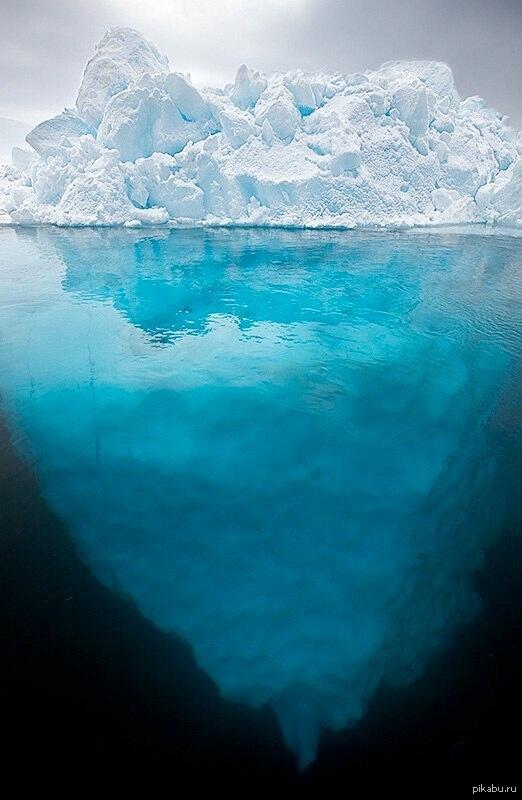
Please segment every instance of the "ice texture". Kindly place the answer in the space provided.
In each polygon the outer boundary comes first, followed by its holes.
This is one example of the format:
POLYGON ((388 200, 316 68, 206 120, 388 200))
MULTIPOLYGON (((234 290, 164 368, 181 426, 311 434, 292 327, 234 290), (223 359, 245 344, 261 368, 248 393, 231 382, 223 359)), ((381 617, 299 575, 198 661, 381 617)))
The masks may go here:
POLYGON ((95 55, 91 58, 86 67, 76 101, 76 107, 79 113, 91 127, 97 128, 102 121, 109 100, 145 74, 168 73, 169 67, 167 58, 159 53, 153 44, 145 39, 139 32, 129 28, 118 27, 109 30, 96 47, 95 55))
POLYGON ((431 61, 387 62, 378 70, 355 74, 290 72, 265 75, 241 65, 234 83, 222 89, 196 89, 188 76, 169 71, 168 61, 140 33, 127 28, 113 28, 103 37, 85 71, 75 107, 36 127, 26 138, 36 153, 29 164, 17 155, 14 166, 0 168, 0 221, 27 224, 142 226, 146 224, 265 225, 312 227, 401 226, 483 222, 511 226, 522 226, 521 134, 509 128, 506 118, 488 108, 478 96, 460 100, 449 66, 431 61))
POLYGON ((286 741, 303 767, 314 758, 320 731, 357 723, 379 684, 405 685, 419 676, 428 660, 479 608, 472 580, 487 546, 503 527, 506 498, 517 498, 519 474, 508 453, 520 449, 521 258, 516 237, 411 233, 190 230, 158 231, 56 230, 0 230, 5 263, 0 296, 0 393, 10 420, 35 470, 43 496, 67 526, 82 555, 102 582, 124 593, 162 630, 181 635, 192 647, 198 664, 214 679, 225 699, 274 708, 286 741))

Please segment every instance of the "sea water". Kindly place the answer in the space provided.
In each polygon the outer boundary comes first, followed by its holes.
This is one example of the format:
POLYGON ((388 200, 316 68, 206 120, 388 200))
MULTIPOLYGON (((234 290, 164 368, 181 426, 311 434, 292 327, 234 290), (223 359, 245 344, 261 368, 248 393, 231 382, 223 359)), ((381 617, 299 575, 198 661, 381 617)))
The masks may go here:
POLYGON ((519 238, 468 231, 371 233, 226 230, 126 231, 33 229, 0 231, 0 386, 3 410, 24 458, 34 468, 44 500, 65 524, 83 560, 103 584, 125 594, 157 628, 183 637, 225 698, 275 710, 286 742, 304 767, 314 759, 319 733, 359 722, 379 685, 400 686, 412 682, 481 607, 472 581, 489 546, 518 512, 522 371, 522 263, 519 238))

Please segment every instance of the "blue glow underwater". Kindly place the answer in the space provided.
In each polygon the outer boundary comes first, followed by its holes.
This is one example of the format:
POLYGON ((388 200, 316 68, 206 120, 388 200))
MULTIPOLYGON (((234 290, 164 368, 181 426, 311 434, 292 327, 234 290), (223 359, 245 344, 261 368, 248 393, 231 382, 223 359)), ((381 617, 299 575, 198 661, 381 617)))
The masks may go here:
POLYGON ((44 498, 66 525, 81 555, 101 582, 126 594, 158 628, 181 635, 226 698, 275 709, 285 740, 303 767, 314 760, 320 730, 357 723, 379 684, 405 685, 415 679, 436 651, 476 614, 479 604, 471 581, 516 503, 522 415, 522 263, 518 238, 466 232, 355 233, 231 230, 121 231, 117 230, 1 229, 0 389, 4 411, 37 475, 44 498))

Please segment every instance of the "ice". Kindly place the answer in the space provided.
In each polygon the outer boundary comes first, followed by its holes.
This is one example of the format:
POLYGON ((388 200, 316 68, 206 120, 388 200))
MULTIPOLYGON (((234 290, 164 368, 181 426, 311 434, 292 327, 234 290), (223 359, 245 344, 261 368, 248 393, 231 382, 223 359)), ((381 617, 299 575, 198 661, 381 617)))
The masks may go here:
POLYGON ((117 150, 121 161, 135 162, 139 158, 151 156, 154 152, 178 153, 190 142, 199 141, 218 129, 210 108, 198 92, 183 76, 172 73, 167 76, 159 76, 154 79, 144 76, 131 86, 112 97, 108 103, 97 136, 98 143, 104 148, 117 150))
POLYGON ((25 148, 16 146, 12 148, 11 155, 13 165, 18 171, 22 172, 27 170, 31 162, 33 155, 31 151, 25 148))
POLYGON ((517 227, 520 223, 520 163, 522 136, 477 96, 461 100, 448 65, 427 61, 388 62, 377 70, 357 74, 288 72, 263 75, 242 64, 233 83, 222 89, 197 89, 186 75, 169 71, 167 60, 138 31, 114 27, 104 37, 86 68, 76 106, 31 130, 26 139, 36 152, 35 159, 19 159, 0 173, 0 222, 92 225, 193 224, 214 225, 266 225, 316 227, 403 226, 474 222, 517 227), (99 203, 95 202, 94 185, 99 188, 99 203), (84 175, 97 176, 88 186, 84 175))
POLYGON ((420 80, 408 76, 396 80, 391 85, 391 107, 397 110, 397 117, 405 123, 409 130, 413 143, 418 137, 427 135, 429 122, 429 112, 426 88, 420 80))
POLYGON ((190 83, 183 75, 176 73, 170 73, 165 80, 165 86, 166 90, 179 110, 184 120, 195 122, 203 122, 207 120, 211 117, 211 110, 201 95, 190 83))
POLYGON ((261 127, 267 121, 275 135, 282 140, 290 141, 294 137, 301 118, 295 106, 293 97, 289 90, 283 85, 268 86, 261 95, 255 106, 255 123, 261 127))
POLYGON ((183 180, 176 175, 174 160, 171 156, 156 153, 151 158, 140 160, 137 165, 137 175, 138 179, 133 185, 135 204, 144 206, 149 202, 156 206, 165 208, 170 216, 182 219, 190 220, 199 219, 204 212, 204 191, 192 181, 183 180))
POLYGON ((496 181, 486 184, 478 190, 476 198, 477 205, 489 222, 499 222, 516 226, 522 226, 522 160, 517 160, 513 165, 499 175, 496 181))
POLYGON ((82 136, 95 133, 93 128, 84 121, 75 110, 67 109, 60 114, 39 124, 26 135, 26 142, 44 159, 53 156, 60 156, 69 146, 77 141, 82 136))
POLYGON ((442 62, 424 61, 390 61, 382 65, 381 71, 389 74, 406 72, 416 76, 419 80, 439 98, 443 99, 448 98, 448 108, 450 104, 455 107, 458 103, 460 98, 456 89, 452 72, 449 66, 442 62))
POLYGON ((235 80, 234 86, 231 92, 232 99, 239 108, 246 109, 254 106, 262 93, 268 85, 268 81, 257 72, 249 69, 243 64, 238 70, 235 80))
POLYGON ((285 76, 284 83, 293 95, 295 104, 301 115, 305 116, 315 110, 320 104, 324 95, 321 85, 317 83, 315 85, 301 70, 299 72, 285 76))
POLYGON ((97 128, 101 122, 108 100, 145 74, 168 73, 169 67, 167 58, 159 53, 153 44, 149 42, 137 31, 129 28, 117 27, 109 30, 96 47, 96 52, 87 64, 76 102, 77 109, 87 123, 97 128))
MULTIPOLYGON (((234 148, 238 148, 245 144, 250 137, 259 134, 252 116, 234 106, 231 102, 218 107, 217 117, 223 133, 227 140, 234 148)), ((268 129, 269 125, 268 120, 266 124, 268 129)))

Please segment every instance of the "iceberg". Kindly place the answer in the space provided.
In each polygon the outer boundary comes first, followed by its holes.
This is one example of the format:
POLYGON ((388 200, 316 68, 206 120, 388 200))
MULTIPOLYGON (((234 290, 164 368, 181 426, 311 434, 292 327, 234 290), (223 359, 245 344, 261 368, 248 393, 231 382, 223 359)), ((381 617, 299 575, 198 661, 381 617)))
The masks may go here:
POLYGON ((33 158, 16 156, 13 164, 0 167, 0 222, 9 224, 100 225, 235 225, 312 227, 405 226, 484 222, 508 227, 521 225, 522 174, 521 169, 522 135, 508 126, 506 117, 488 108, 480 97, 460 98, 448 65, 429 61, 386 62, 377 70, 354 74, 293 71, 263 75, 242 64, 233 84, 217 89, 197 89, 186 75, 170 71, 168 60, 136 30, 119 27, 108 30, 86 67, 75 106, 40 124, 27 135, 33 158))

